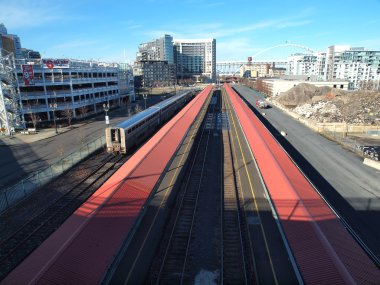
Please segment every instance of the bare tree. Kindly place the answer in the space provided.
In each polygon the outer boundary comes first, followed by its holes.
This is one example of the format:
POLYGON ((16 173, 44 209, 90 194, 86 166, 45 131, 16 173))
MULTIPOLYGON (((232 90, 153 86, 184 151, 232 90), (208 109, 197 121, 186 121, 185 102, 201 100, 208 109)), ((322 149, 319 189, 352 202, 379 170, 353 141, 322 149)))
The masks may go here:
POLYGON ((57 151, 59 156, 62 157, 63 157, 65 151, 64 148, 64 144, 63 146, 62 141, 57 147, 57 151))
POLYGON ((32 107, 29 103, 27 106, 28 110, 29 108, 30 114, 30 118, 33 125, 33 128, 36 129, 38 124, 39 123, 41 119, 40 116, 32 111, 32 107))
POLYGON ((67 106, 65 110, 63 112, 63 116, 67 119, 69 127, 70 125, 71 127, 71 123, 73 116, 73 110, 67 106))
POLYGON ((41 119, 40 116, 35 113, 31 113, 30 115, 32 122, 34 130, 35 129, 37 129, 37 126, 41 119))
POLYGON ((78 134, 77 138, 80 143, 81 143, 82 147, 86 144, 87 140, 86 142, 86 136, 82 128, 78 128, 78 134))
POLYGON ((88 106, 82 106, 80 109, 80 113, 82 118, 86 117, 86 113, 87 114, 89 110, 88 106))
POLYGON ((135 109, 135 113, 138 113, 142 111, 142 109, 140 105, 138 104, 136 104, 135 109))

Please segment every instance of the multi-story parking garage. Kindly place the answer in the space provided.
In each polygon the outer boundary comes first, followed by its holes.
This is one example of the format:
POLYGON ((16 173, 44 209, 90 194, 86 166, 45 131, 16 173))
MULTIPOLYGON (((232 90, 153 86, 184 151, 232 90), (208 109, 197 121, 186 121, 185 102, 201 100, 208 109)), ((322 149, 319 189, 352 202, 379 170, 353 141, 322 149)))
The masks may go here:
POLYGON ((22 114, 25 118, 26 123, 34 120, 43 121, 49 121, 53 119, 53 111, 55 111, 58 118, 76 118, 103 111, 103 104, 111 106, 119 105, 127 100, 129 96, 133 95, 133 81, 129 72, 122 72, 118 64, 104 64, 96 62, 73 60, 62 60, 58 59, 52 60, 43 59, 40 61, 33 61, 18 65, 17 71, 18 83, 20 91, 22 110, 22 114), (119 92, 119 81, 127 81, 128 88, 123 92, 119 92), (30 75, 24 75, 27 68, 30 75))
POLYGON ((27 123, 52 121, 55 114, 58 119, 66 119, 79 118, 103 111, 103 104, 112 107, 127 102, 129 96, 134 96, 133 85, 133 78, 130 70, 117 64, 102 63, 90 61, 86 61, 62 59, 43 59, 41 60, 24 60, 18 61, 17 68, 17 77, 22 109, 22 115, 27 123))

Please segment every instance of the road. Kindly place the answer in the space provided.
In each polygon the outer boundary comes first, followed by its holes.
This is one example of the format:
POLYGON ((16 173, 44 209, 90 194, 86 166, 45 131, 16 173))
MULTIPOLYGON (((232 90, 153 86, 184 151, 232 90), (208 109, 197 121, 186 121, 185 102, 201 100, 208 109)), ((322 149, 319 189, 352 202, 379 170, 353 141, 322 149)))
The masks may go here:
MULTIPOLYGON (((363 159, 338 144, 319 135, 274 106, 270 108, 259 111, 267 114, 263 117, 279 132, 284 130, 287 134, 285 138, 278 134, 274 134, 305 174, 338 213, 344 217, 355 231, 375 253, 380 258, 380 172, 363 164, 363 159)), ((234 85, 235 89, 251 104, 251 109, 255 109, 254 106, 257 99, 263 96, 245 86, 234 85)))

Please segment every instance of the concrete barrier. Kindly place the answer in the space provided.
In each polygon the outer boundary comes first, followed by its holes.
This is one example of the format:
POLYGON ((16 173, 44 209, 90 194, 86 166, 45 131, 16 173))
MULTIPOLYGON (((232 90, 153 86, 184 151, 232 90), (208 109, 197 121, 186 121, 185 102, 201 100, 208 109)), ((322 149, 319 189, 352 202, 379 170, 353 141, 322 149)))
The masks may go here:
POLYGON ((380 170, 380 162, 378 161, 373 160, 368 158, 365 158, 363 162, 363 164, 367 165, 368 166, 372 167, 378 170, 380 170))

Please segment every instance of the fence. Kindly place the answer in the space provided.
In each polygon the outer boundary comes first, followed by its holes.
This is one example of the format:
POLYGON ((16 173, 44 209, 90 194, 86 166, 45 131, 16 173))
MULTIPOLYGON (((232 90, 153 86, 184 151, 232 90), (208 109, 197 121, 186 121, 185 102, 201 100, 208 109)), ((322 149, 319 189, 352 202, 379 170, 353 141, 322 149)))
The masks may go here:
POLYGON ((35 191, 49 182, 73 166, 80 161, 105 145, 105 136, 97 139, 84 146, 65 157, 54 163, 45 169, 34 173, 16 184, 10 187, 0 191, 0 213, 6 210, 20 200, 25 198, 35 191))

